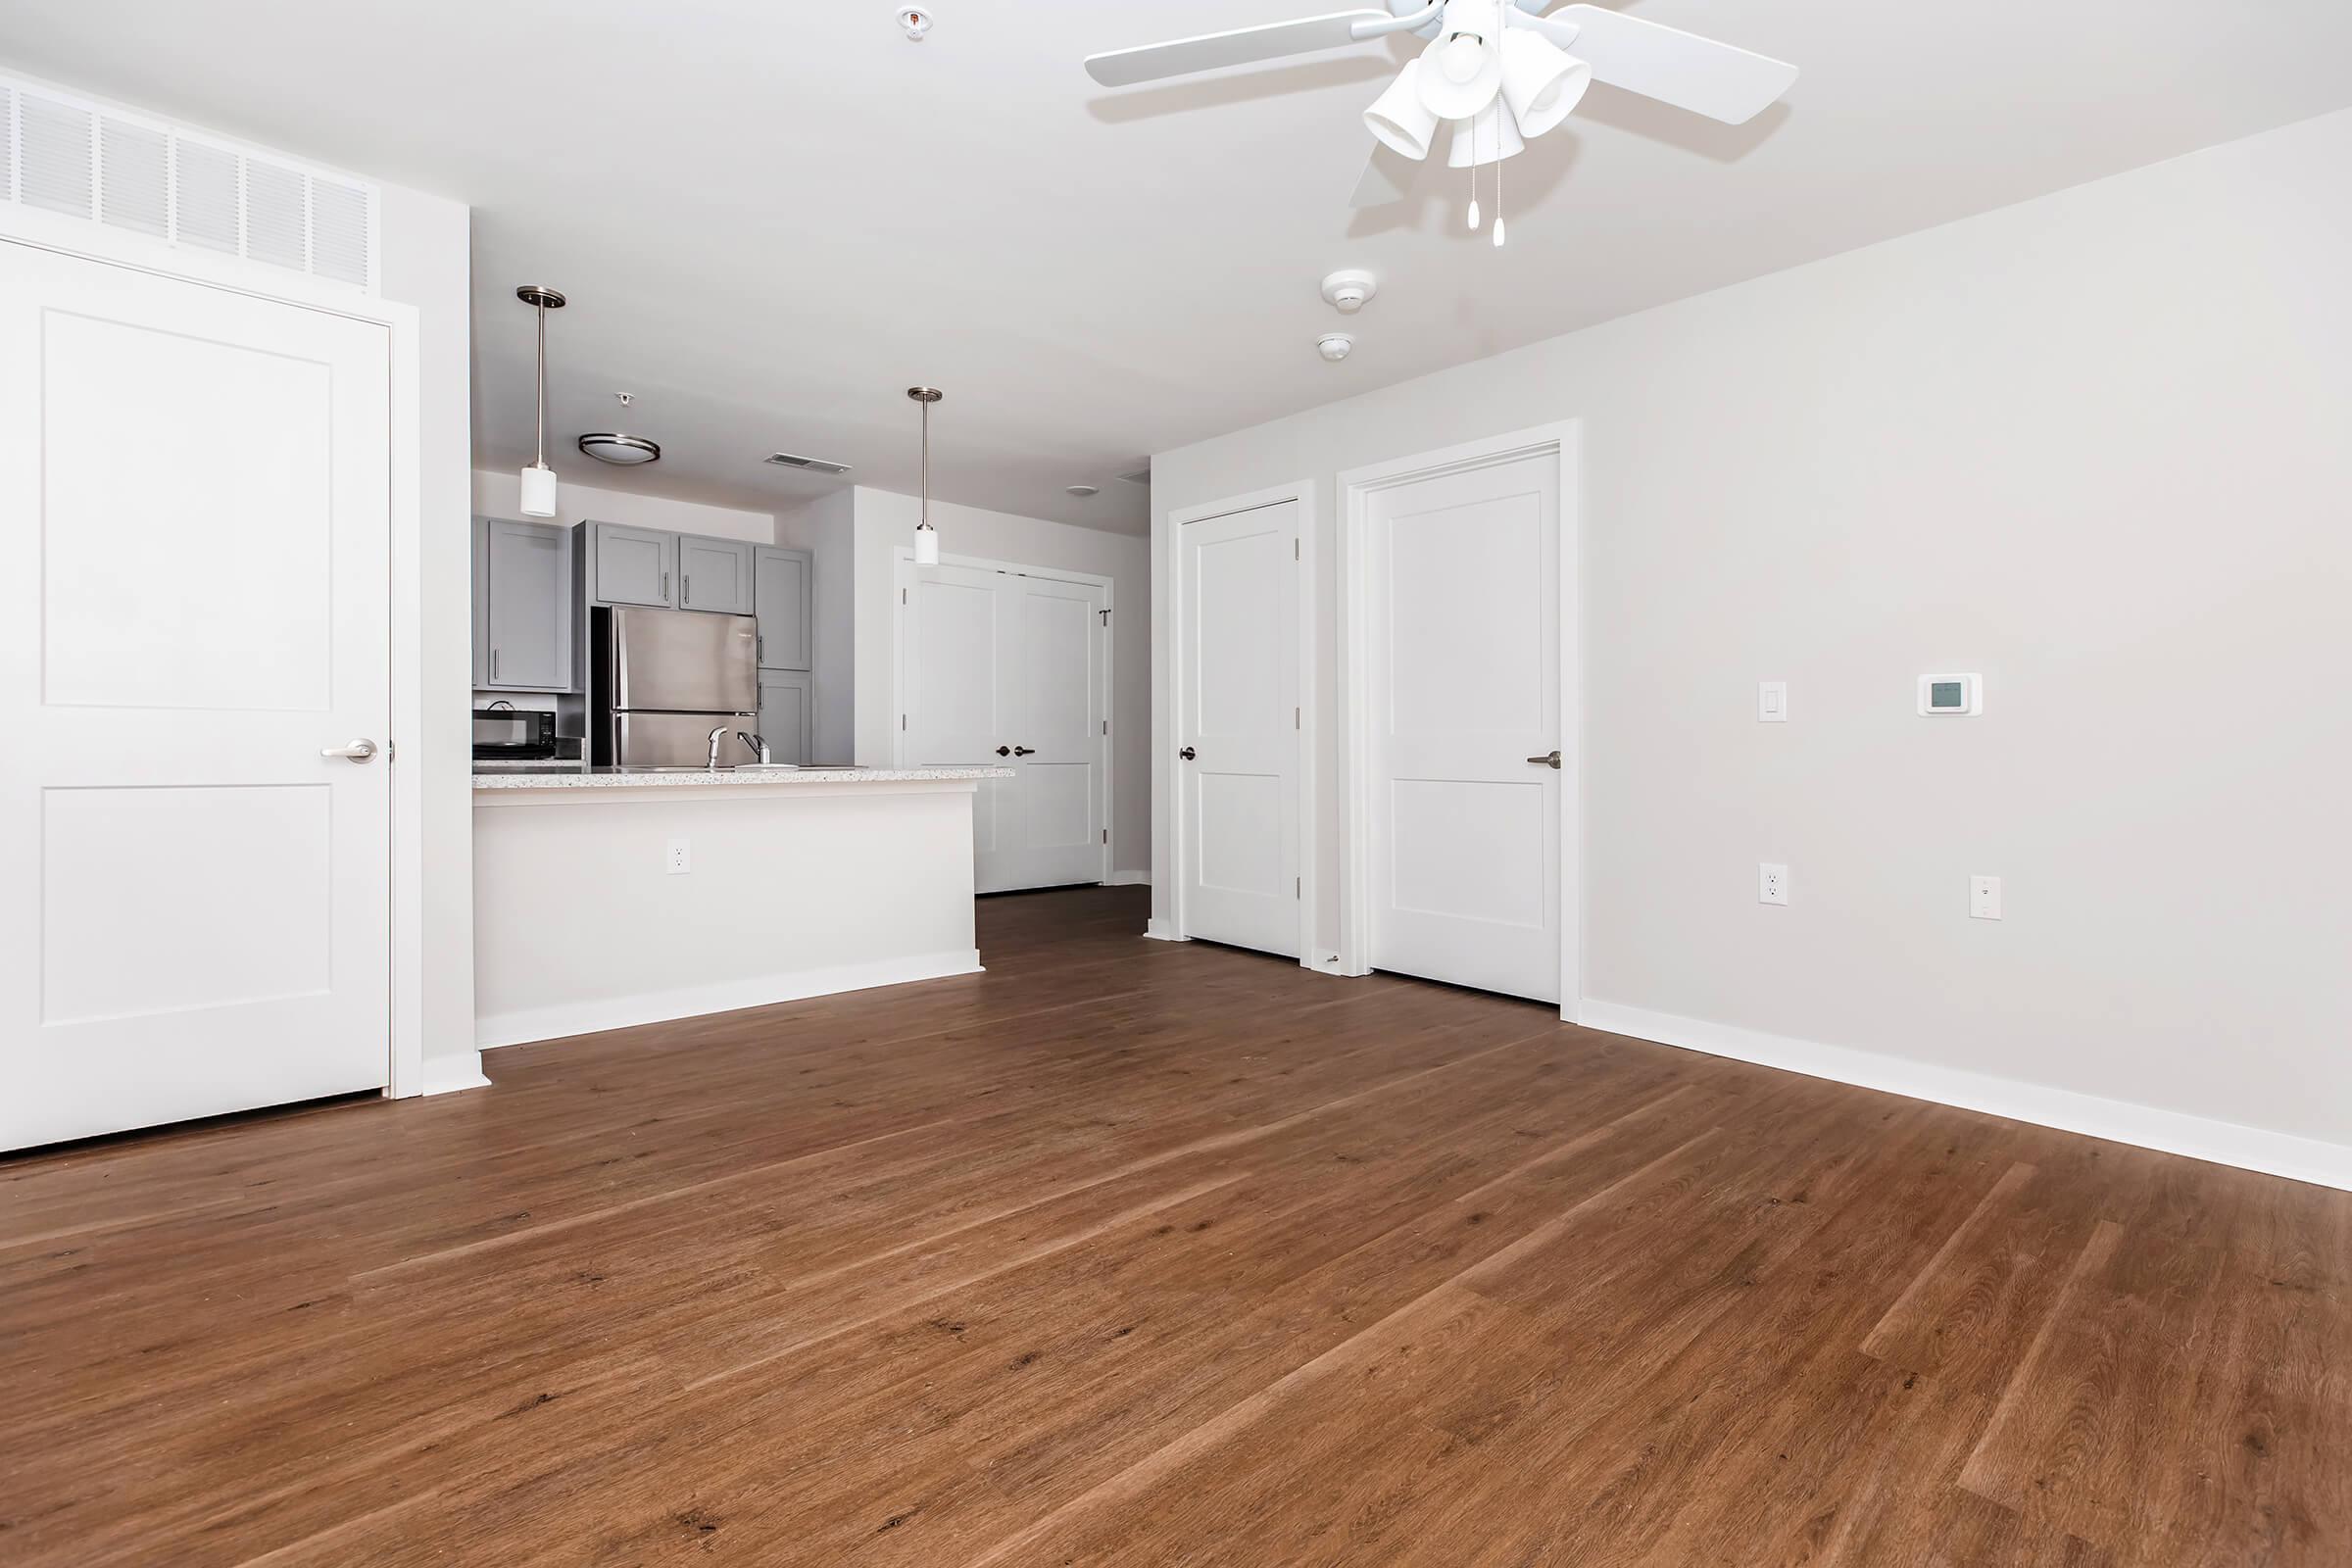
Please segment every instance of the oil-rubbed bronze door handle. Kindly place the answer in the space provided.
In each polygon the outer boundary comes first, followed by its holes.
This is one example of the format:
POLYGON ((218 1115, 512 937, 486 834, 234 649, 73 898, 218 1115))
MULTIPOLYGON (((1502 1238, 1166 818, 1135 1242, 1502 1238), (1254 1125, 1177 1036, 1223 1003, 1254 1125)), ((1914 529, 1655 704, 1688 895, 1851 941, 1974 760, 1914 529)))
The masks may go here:
POLYGON ((1033 755, 1035 750, 1024 746, 1015 746, 1013 749, 1013 756, 1022 756, 1033 755))
POLYGON ((1197 753, 1193 747, 1187 746, 1180 751, 1179 755, 1182 760, 1190 761, 1196 759, 1197 753))

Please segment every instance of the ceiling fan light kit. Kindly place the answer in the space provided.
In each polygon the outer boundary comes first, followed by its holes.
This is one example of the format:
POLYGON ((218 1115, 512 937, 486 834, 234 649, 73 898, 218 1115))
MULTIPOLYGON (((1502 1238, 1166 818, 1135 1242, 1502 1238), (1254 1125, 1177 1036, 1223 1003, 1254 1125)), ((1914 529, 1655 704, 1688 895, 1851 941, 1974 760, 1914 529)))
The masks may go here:
MULTIPOLYGON (((1085 61, 1090 76, 1106 87, 1127 85, 1337 48, 1409 31, 1430 40, 1362 115, 1365 126, 1380 144, 1414 162, 1426 160, 1440 120, 1456 124, 1448 159, 1451 168, 1502 162, 1567 119, 1594 79, 1731 124, 1744 123, 1785 94, 1798 75, 1793 65, 1595 5, 1576 2, 1540 16, 1544 0, 1389 0, 1388 8, 1342 11, 1098 54, 1085 61)), ((1356 206, 1377 206, 1403 194, 1375 165, 1357 186, 1356 206)), ((1478 228, 1474 190, 1469 226, 1478 228)))

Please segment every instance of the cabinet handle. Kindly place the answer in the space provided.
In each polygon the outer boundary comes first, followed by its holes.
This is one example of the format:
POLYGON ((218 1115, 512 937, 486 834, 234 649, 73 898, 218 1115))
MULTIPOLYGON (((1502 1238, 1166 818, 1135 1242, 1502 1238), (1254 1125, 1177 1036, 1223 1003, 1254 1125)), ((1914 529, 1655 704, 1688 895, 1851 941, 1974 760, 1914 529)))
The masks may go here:
POLYGON ((490 677, 492 681, 497 681, 499 673, 499 650, 494 647, 490 653, 490 677))
POLYGON ((691 574, 683 574, 681 581, 681 605, 687 605, 691 604, 691 574))
POLYGON ((669 573, 664 569, 661 574, 660 597, 666 602, 669 596, 669 573))
POLYGON ((764 664, 764 640, 763 635, 757 635, 756 640, 756 662, 764 664))

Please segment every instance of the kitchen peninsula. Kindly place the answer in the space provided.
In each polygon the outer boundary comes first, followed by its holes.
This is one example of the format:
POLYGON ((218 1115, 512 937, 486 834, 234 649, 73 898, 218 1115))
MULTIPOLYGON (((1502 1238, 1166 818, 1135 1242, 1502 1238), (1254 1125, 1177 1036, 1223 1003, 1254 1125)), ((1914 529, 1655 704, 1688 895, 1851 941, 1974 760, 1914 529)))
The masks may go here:
POLYGON ((627 770, 483 766, 474 777, 476 1044, 487 1048, 733 1009, 838 992, 978 971, 973 902, 973 799, 979 780, 1008 776, 1004 768, 774 768, 627 770))

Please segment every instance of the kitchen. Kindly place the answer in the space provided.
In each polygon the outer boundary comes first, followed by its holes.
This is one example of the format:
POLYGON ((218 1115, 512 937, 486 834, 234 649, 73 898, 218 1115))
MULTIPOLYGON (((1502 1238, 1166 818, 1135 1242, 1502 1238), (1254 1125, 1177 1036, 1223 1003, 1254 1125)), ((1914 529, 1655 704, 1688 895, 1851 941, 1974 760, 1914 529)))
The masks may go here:
MULTIPOLYGON (((476 1044, 484 1049, 979 970, 974 935, 973 799, 983 780, 1011 778, 1002 765, 860 767, 816 754, 817 551, 760 541, 774 525, 758 514, 698 508, 741 537, 582 515, 570 522, 478 511, 473 519, 473 608, 476 1044)), ((521 513, 557 511, 554 473, 539 467, 501 494, 497 474, 477 474, 477 501, 521 513)), ((655 441, 600 433, 579 439, 583 455, 659 461, 655 441)), ((644 509, 646 500, 570 484, 564 500, 601 511, 644 509)))

